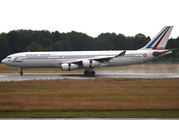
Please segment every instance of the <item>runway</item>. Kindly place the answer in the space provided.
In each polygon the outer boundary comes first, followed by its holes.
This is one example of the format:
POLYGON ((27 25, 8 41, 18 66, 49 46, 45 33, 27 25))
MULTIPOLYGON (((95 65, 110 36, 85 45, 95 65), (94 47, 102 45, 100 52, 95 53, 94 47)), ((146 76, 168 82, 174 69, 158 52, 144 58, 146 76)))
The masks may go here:
POLYGON ((37 80, 41 79, 45 80, 58 79, 87 79, 104 78, 143 78, 147 79, 158 78, 179 78, 179 74, 174 74, 158 73, 159 74, 151 73, 101 73, 97 74, 94 76, 85 76, 84 74, 80 73, 25 73, 23 74, 25 75, 21 76, 17 73, 0 73, 0 80, 1 82, 10 81, 16 81, 33 80, 37 80))

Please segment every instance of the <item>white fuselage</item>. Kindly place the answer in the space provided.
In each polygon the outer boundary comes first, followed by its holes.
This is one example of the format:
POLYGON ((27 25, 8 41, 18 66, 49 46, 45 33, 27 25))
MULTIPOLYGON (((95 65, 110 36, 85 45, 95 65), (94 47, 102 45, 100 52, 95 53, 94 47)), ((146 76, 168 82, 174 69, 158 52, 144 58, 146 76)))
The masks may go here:
MULTIPOLYGON (((74 51, 58 52, 60 51, 52 52, 26 52, 18 53, 10 55, 1 62, 5 63, 7 65, 15 67, 26 68, 61 68, 61 64, 66 62, 67 61, 73 61, 82 59, 83 60, 94 57, 107 56, 113 56, 118 54, 122 52, 122 50, 113 50, 109 51, 74 51)), ((112 67, 123 66, 127 65, 136 64, 151 60, 155 58, 152 53, 155 51, 153 50, 127 50, 124 56, 121 56, 113 58, 107 62, 99 64, 101 65, 99 66, 94 66, 97 67, 112 67)), ((85 68, 82 66, 78 67, 81 68, 85 68)))

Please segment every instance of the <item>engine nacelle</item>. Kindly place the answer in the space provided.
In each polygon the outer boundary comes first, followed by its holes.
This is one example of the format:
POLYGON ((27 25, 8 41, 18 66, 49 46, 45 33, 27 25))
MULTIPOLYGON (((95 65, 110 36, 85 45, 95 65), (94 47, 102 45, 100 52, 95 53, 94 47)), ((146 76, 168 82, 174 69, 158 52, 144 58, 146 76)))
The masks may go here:
POLYGON ((100 66, 101 63, 97 61, 91 60, 84 60, 83 62, 82 60, 83 67, 88 68, 92 68, 96 66, 100 66))
POLYGON ((61 69, 64 71, 69 71, 74 70, 79 68, 80 67, 76 64, 66 63, 68 64, 63 64, 61 65, 61 69))

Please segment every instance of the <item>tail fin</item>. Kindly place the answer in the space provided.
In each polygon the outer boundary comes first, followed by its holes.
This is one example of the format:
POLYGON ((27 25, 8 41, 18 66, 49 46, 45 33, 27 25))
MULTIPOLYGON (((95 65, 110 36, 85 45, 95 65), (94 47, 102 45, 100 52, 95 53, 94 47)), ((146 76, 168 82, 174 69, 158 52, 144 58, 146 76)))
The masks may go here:
POLYGON ((172 30, 173 26, 165 26, 151 41, 145 46, 142 48, 140 49, 145 49, 160 50, 164 50, 168 41, 169 36, 172 30))

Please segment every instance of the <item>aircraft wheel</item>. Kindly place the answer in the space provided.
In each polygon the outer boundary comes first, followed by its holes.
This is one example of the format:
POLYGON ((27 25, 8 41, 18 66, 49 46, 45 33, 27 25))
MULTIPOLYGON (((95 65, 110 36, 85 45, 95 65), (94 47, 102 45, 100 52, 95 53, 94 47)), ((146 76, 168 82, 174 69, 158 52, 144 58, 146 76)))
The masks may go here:
POLYGON ((23 73, 24 72, 20 71, 20 75, 23 75, 23 73))
POLYGON ((23 72, 21 68, 20 71, 20 75, 23 75, 23 72))
POLYGON ((90 73, 91 75, 95 75, 95 71, 91 71, 90 73))
POLYGON ((84 71, 85 76, 86 75, 89 75, 89 71, 84 71))

